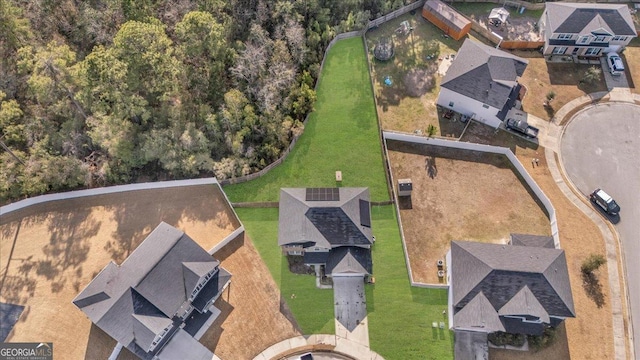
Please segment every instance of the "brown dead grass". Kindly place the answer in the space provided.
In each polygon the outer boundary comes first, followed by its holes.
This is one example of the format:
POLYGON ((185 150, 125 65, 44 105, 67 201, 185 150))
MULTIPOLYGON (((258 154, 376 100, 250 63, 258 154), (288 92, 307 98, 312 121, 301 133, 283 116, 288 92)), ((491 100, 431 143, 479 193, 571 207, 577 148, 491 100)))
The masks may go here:
POLYGON ((598 83, 591 84, 581 84, 580 81, 589 67, 594 66, 600 68, 600 65, 592 65, 568 63, 547 63, 539 52, 531 51, 515 51, 512 53, 526 59, 530 62, 519 82, 527 87, 527 92, 523 101, 523 110, 541 118, 550 120, 557 111, 570 101, 587 94, 607 90, 603 75, 598 83), (547 95, 551 91, 555 92, 556 96, 549 108, 543 105, 547 95))
POLYGON ((632 92, 635 93, 640 93, 640 89, 634 85, 636 84, 640 84, 640 39, 635 38, 625 50, 621 55, 626 63, 627 75, 628 82, 632 92))
MULTIPOLYGON (((529 173, 551 201, 555 209, 558 222, 561 248, 565 250, 576 313, 576 318, 565 320, 566 331, 571 359, 614 359, 613 342, 613 329, 609 296, 610 291, 606 266, 597 271, 604 296, 604 304, 600 307, 588 295, 583 284, 580 268, 582 261, 592 254, 605 255, 604 241, 596 225, 567 199, 556 184, 549 170, 544 154, 544 148, 530 147, 530 143, 512 136, 502 131, 495 134, 491 131, 481 132, 488 127, 478 124, 463 140, 509 147, 526 167, 529 173), (535 168, 529 166, 532 158, 539 158, 541 164, 535 168)), ((566 359, 566 357, 554 357, 549 353, 549 359, 566 359)), ((529 359, 548 359, 535 356, 529 359)), ((497 359, 520 358, 514 357, 502 357, 497 359)))
MULTIPOLYGON (((54 343, 55 357, 65 359, 88 359, 107 358, 116 342, 91 323, 71 302, 80 290, 111 260, 121 263, 161 220, 184 231, 206 249, 210 249, 238 226, 225 204, 221 193, 211 186, 193 186, 184 188, 140 191, 92 197, 33 206, 23 211, 3 216, 0 225, 0 300, 25 306, 25 310, 7 340, 11 342, 45 341, 54 343)), ((217 352, 228 353, 240 348, 238 358, 249 358, 267 346, 295 333, 293 326, 272 298, 277 288, 249 240, 232 254, 224 255, 223 265, 233 273, 230 297, 218 301, 226 321, 221 325, 218 321, 213 327, 222 325, 223 331, 216 335, 213 328, 203 337, 203 343, 217 352)), ((133 358, 129 352, 123 351, 121 359, 133 358)))
POLYGON ((503 244, 507 242, 510 233, 520 233, 550 235, 550 227, 548 217, 513 171, 507 158, 501 155, 490 155, 483 153, 439 148, 431 146, 408 146, 389 142, 389 157, 394 178, 411 178, 413 185, 410 210, 401 202, 400 212, 414 280, 426 283, 438 283, 436 260, 443 259, 449 249, 451 240, 468 240, 503 244))
POLYGON ((455 54, 465 39, 459 41, 443 37, 443 32, 432 24, 423 18, 420 11, 416 11, 414 15, 407 14, 385 23, 378 28, 367 32, 366 37, 370 51, 369 58, 372 67, 371 76, 378 107, 377 111, 383 129, 411 132, 419 130, 425 133, 429 125, 433 125, 438 129, 437 134, 443 136, 451 136, 446 132, 447 124, 443 125, 437 114, 436 103, 442 76, 436 73, 442 58, 450 54, 455 54), (395 47, 395 56, 390 60, 385 62, 377 61, 373 56, 373 50, 375 45, 381 37, 389 38, 393 36, 395 47), (408 89, 404 80, 407 75, 416 71, 425 72, 434 77, 435 87, 427 89, 408 89), (397 36, 394 32, 401 22, 406 20, 415 28, 410 36, 397 36), (440 55, 438 59, 427 59, 431 55, 426 45, 433 40, 438 42, 440 55), (385 76, 391 76, 394 85, 388 86, 384 85, 385 76), (419 98, 412 95, 420 94, 419 98))

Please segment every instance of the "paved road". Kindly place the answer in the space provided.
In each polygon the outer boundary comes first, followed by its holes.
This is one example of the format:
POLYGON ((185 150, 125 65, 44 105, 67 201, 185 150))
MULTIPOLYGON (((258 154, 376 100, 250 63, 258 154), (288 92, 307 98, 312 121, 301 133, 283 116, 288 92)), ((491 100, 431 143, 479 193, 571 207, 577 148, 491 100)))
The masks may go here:
POLYGON ((594 189, 600 187, 614 197, 621 207, 620 221, 615 225, 620 236, 626 269, 628 287, 635 339, 634 340, 636 356, 640 355, 640 261, 640 188, 640 106, 621 103, 605 103, 599 104, 579 113, 567 127, 561 142, 562 158, 566 172, 574 184, 585 196, 594 189))

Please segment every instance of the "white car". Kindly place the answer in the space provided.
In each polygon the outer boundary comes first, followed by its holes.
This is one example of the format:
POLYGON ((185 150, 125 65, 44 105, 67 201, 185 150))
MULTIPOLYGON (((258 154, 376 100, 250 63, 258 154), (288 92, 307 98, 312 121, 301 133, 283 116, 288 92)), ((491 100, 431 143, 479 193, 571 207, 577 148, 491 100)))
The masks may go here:
POLYGON ((609 67, 609 70, 612 75, 619 75, 623 73, 624 71, 624 65, 621 58, 620 57, 616 52, 610 52, 608 53, 607 54, 607 63, 609 67))

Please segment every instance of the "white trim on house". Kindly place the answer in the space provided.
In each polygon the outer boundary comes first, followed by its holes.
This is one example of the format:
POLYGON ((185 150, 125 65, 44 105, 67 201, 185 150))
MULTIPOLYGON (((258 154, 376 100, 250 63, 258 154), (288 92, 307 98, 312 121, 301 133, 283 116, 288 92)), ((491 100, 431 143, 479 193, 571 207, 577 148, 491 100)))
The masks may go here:
POLYGON ((502 122, 497 116, 499 109, 493 107, 443 87, 441 87, 437 102, 437 104, 445 108, 454 110, 456 112, 468 116, 477 121, 496 128, 500 126, 502 122))

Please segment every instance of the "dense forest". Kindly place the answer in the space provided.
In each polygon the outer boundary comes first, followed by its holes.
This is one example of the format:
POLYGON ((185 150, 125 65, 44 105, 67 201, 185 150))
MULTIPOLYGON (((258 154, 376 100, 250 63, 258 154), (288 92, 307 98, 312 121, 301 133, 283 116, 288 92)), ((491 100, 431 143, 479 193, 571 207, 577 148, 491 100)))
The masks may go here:
POLYGON ((259 170, 278 158, 294 136, 303 130, 303 120, 313 108, 315 97, 314 87, 325 48, 335 34, 361 28, 367 21, 405 5, 403 0, 14 0, 0 0, 0 184, 0 200, 5 201, 54 191, 149 180, 186 178, 212 174, 221 179, 244 175, 259 170))

